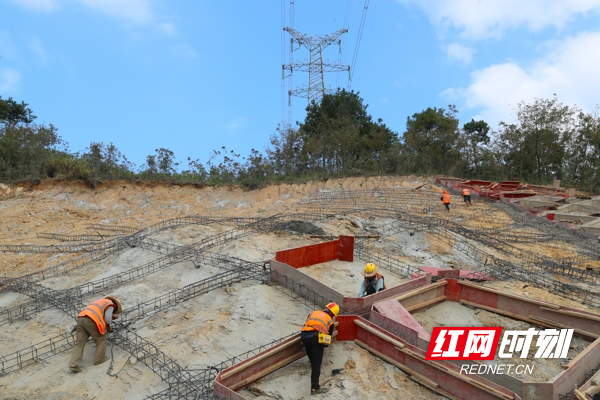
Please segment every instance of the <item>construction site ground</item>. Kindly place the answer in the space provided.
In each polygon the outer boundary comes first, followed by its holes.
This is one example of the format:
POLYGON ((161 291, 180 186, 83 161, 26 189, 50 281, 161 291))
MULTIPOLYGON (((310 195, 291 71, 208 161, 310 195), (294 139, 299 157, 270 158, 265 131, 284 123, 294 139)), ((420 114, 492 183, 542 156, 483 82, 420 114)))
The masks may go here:
MULTIPOLYGON (((296 184, 279 184, 252 191, 239 187, 199 187, 147 182, 109 182, 91 190, 81 183, 59 182, 0 186, 0 274, 0 278, 20 278, 81 257, 86 251, 65 253, 60 246, 81 243, 99 244, 182 217, 208 217, 207 222, 183 223, 149 231, 144 246, 132 242, 104 257, 64 273, 35 279, 34 283, 61 293, 94 281, 108 280, 168 256, 170 251, 188 251, 243 225, 233 217, 253 219, 273 217, 268 224, 253 226, 251 234, 217 242, 206 250, 212 259, 184 258, 158 270, 122 284, 111 283, 111 290, 72 298, 86 303, 109 294, 118 297, 123 304, 126 328, 154 346, 192 374, 299 331, 314 304, 295 297, 268 280, 268 271, 227 284, 210 283, 213 277, 232 271, 233 262, 249 262, 259 271, 277 251, 321 242, 310 235, 380 235, 362 240, 363 247, 387 260, 381 271, 389 288, 410 280, 420 266, 474 270, 496 275, 484 285, 527 297, 599 313, 594 280, 572 275, 589 267, 600 267, 599 260, 591 255, 596 244, 582 250, 570 233, 549 233, 504 206, 478 200, 469 208, 455 195, 450 213, 445 211, 439 198, 441 191, 432 178, 410 177, 351 178, 296 184), (526 257, 569 261, 566 273, 559 265, 541 273, 533 260, 530 273, 503 269, 501 261, 524 267, 526 257), (203 294, 165 306, 156 299, 204 280, 208 282, 203 294), (435 221, 430 229, 397 221, 424 221, 435 221), (128 227, 130 231, 102 230, 98 225, 128 227), (563 294, 548 285, 568 285, 563 294), (493 258, 482 259, 478 250, 493 258)), ((28 356, 0 379, 0 399, 142 399, 165 392, 171 385, 123 347, 108 343, 107 352, 112 362, 93 366, 93 343, 88 342, 79 375, 69 372, 70 350, 44 357, 28 356)), ((368 398, 438 399, 443 397, 411 380, 405 373, 352 343, 338 342, 325 351, 322 380, 330 390, 323 399, 368 398), (335 368, 345 369, 332 377, 335 368)), ((3 289, 0 293, 1 328, 0 333, 0 357, 5 357, 63 334, 76 320, 53 304, 9 321, 4 312, 32 303, 31 295, 3 289)), ((310 365, 305 357, 250 385, 239 393, 249 398, 301 399, 310 396, 310 365)), ((485 311, 446 302, 413 314, 429 332, 433 326, 501 326, 513 329, 526 329, 532 325, 485 311)), ((375 260, 357 255, 352 263, 338 261, 302 268, 302 272, 347 296, 355 297, 361 284, 364 264, 375 260)), ((532 379, 545 381, 561 371, 560 361, 541 363, 532 379)), ((570 359, 590 342, 574 337, 570 359)))

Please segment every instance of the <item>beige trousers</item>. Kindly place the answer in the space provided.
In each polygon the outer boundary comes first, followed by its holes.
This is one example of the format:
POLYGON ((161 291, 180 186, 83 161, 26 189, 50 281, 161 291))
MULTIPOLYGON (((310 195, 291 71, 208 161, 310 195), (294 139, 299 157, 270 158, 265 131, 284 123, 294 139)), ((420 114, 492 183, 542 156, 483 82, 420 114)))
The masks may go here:
POLYGON ((77 319, 76 338, 76 343, 71 356, 69 368, 77 367, 83 356, 85 344, 90 336, 91 336, 96 344, 94 363, 98 361, 104 357, 106 349, 106 335, 100 334, 96 324, 93 320, 87 317, 81 317, 77 319))

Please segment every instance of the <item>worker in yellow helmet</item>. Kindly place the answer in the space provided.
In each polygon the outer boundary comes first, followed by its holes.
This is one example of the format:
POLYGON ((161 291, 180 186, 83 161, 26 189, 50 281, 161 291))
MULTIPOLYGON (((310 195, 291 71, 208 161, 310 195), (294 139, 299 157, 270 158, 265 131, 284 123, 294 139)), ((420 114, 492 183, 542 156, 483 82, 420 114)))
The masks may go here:
POLYGON ((322 310, 317 310, 309 314, 304 326, 301 331, 300 337, 305 346, 307 355, 311 364, 311 395, 325 393, 329 389, 320 387, 319 380, 322 360, 325 346, 331 342, 331 336, 334 330, 335 317, 339 314, 340 308, 337 303, 330 303, 322 310))
POLYGON ((383 276, 379 274, 379 266, 372 263, 367 263, 362 273, 364 279, 361 285, 358 296, 360 298, 372 294, 376 293, 382 290, 386 289, 386 287, 383 276))

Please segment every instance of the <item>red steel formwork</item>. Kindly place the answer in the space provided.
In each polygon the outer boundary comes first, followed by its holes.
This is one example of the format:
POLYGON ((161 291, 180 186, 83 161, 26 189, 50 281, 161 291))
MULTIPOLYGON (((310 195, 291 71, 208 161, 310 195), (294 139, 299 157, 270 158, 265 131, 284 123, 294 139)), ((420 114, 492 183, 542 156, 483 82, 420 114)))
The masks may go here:
POLYGON ((461 192, 463 188, 469 189, 472 194, 498 201, 504 199, 511 202, 511 199, 519 199, 538 195, 567 196, 565 187, 523 184, 518 181, 503 181, 498 183, 490 181, 478 180, 464 180, 456 178, 450 178, 438 177, 436 182, 457 192, 461 192))
MULTIPOLYGON (((341 304, 344 312, 371 306, 368 318, 354 315, 337 316, 336 341, 352 341, 405 372, 415 381, 451 399, 491 399, 558 400, 561 394, 568 393, 587 376, 589 372, 600 365, 600 315, 572 308, 502 292, 460 279, 460 270, 449 270, 437 275, 443 279, 431 284, 431 274, 361 299, 349 298, 299 271, 305 260, 313 260, 319 257, 329 262, 334 253, 325 250, 341 245, 339 240, 285 251, 281 256, 299 267, 293 267, 276 259, 271 260, 272 279, 277 280, 287 277, 326 297, 341 304), (574 334, 594 342, 565 366, 565 370, 547 382, 525 382, 511 376, 495 374, 473 375, 460 374, 459 364, 473 364, 477 361, 433 361, 424 359, 431 336, 410 313, 445 301, 451 301, 482 309, 543 327, 574 330, 574 334), (289 260, 292 254, 297 254, 300 260, 289 260)), ((220 372, 214 382, 215 394, 224 399, 245 399, 235 391, 306 355, 298 335, 238 364, 220 372)), ((581 389, 590 388, 593 377, 581 389)))

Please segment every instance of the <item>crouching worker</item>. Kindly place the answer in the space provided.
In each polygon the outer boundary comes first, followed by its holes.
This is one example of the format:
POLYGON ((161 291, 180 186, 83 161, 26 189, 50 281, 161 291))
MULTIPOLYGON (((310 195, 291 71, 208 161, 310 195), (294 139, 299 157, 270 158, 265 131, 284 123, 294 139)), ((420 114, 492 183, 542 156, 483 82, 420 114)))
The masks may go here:
POLYGON ((325 346, 331 343, 331 336, 334 330, 335 317, 339 314, 340 308, 337 303, 330 303, 322 310, 313 311, 308 317, 305 324, 300 333, 300 337, 305 346, 306 352, 310 362, 312 370, 311 375, 311 395, 325 393, 329 389, 320 387, 319 382, 321 367, 325 346))
POLYGON ((386 288, 383 276, 379 274, 379 267, 372 263, 367 263, 362 273, 364 279, 361 285, 360 290, 358 296, 359 298, 376 293, 386 288))
POLYGON ((94 363, 96 365, 103 363, 109 359, 105 354, 106 346, 106 332, 113 332, 111 325, 112 320, 118 318, 116 314, 120 314, 122 311, 121 303, 115 297, 107 296, 108 297, 93 302, 86 307, 78 316, 76 328, 76 343, 70 359, 70 370, 75 373, 82 371, 78 364, 82 359, 85 345, 90 335, 96 344, 94 363))

